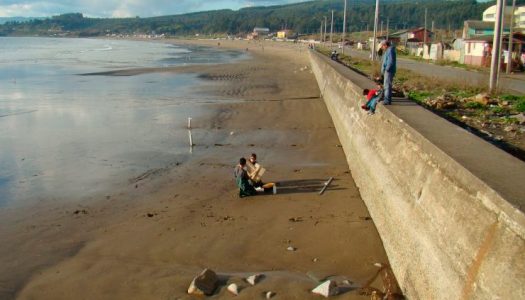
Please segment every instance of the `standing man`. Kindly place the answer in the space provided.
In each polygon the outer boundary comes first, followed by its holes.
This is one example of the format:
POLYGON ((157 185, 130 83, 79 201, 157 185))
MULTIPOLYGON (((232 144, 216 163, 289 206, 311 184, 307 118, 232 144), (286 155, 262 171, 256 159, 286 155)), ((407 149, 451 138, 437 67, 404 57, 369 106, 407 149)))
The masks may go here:
POLYGON ((396 54, 395 47, 388 41, 382 41, 380 45, 380 49, 382 50, 383 54, 381 73, 384 78, 384 100, 383 105, 390 105, 392 101, 392 89, 393 79, 395 75, 396 71, 396 54))

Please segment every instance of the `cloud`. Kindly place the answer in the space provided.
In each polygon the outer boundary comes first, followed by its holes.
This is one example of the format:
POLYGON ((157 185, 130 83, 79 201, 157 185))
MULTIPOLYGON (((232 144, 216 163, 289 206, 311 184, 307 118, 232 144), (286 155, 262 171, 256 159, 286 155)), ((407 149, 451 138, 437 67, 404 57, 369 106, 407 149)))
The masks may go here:
POLYGON ((284 4, 305 1, 297 0, 180 0, 176 1, 172 0, 64 0, 0 0, 0 17, 12 17, 16 16, 35 17, 51 16, 64 13, 79 12, 92 17, 129 17, 138 16, 145 17, 165 15, 181 14, 191 12, 222 9, 237 9, 252 6, 264 6, 284 4))

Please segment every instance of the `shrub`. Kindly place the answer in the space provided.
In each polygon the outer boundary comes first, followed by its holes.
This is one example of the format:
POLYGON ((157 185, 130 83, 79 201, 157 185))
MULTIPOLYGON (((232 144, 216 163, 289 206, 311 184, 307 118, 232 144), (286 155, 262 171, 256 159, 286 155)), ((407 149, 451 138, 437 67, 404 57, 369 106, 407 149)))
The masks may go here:
POLYGON ((467 102, 465 105, 466 108, 475 109, 480 109, 484 108, 484 105, 478 102, 467 102))
POLYGON ((514 107, 516 111, 521 112, 525 112, 525 100, 521 100, 517 102, 514 107))
POLYGON ((505 112, 506 110, 504 108, 497 106, 493 107, 492 106, 490 110, 492 110, 490 111, 496 114, 501 114, 505 112))
POLYGON ((424 91, 419 91, 416 90, 408 92, 408 98, 417 102, 422 102, 427 98, 433 95, 433 93, 424 91))

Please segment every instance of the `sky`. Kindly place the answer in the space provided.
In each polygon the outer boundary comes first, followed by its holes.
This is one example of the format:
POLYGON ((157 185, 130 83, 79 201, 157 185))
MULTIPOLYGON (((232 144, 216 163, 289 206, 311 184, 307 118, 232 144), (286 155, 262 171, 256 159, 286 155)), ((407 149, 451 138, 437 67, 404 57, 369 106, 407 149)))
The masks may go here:
POLYGON ((0 0, 0 17, 46 17, 66 13, 79 12, 89 17, 133 17, 137 16, 144 17, 167 15, 180 14, 191 12, 203 11, 221 9, 232 9, 236 10, 240 8, 254 6, 266 6, 302 2, 306 0, 0 0))

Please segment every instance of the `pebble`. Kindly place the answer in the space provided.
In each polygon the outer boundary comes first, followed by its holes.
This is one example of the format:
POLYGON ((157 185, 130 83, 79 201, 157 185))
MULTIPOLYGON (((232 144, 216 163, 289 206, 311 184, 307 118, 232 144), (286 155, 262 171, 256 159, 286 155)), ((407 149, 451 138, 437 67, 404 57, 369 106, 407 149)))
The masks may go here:
POLYGON ((249 276, 246 280, 249 284, 253 286, 256 285, 263 276, 262 274, 256 274, 249 276))
POLYGON ((271 291, 269 291, 265 293, 266 300, 267 299, 269 299, 276 295, 277 294, 271 291))
POLYGON ((290 246, 286 248, 288 249, 286 250, 291 251, 295 251, 298 249, 292 246, 290 246))
POLYGON ((218 279, 216 273, 209 269, 204 269, 200 274, 193 279, 188 289, 187 293, 195 295, 212 295, 215 290, 217 286, 218 279))
POLYGON ((237 296, 239 293, 239 286, 238 288, 237 284, 233 283, 229 285, 228 284, 227 290, 233 294, 237 296))
POLYGON ((311 291, 312 293, 320 295, 325 297, 334 296, 338 294, 339 292, 335 282, 330 280, 327 280, 321 284, 311 291))

